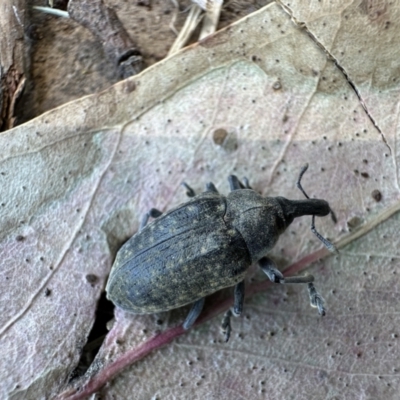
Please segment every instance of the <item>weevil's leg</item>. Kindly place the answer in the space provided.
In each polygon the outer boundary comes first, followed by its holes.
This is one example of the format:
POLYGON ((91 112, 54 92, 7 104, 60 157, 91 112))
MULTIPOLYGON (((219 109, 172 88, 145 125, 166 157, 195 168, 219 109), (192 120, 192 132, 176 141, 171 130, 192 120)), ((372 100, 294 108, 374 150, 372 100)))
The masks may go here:
MULTIPOLYGON (((186 188, 187 192, 186 193, 188 197, 194 197, 196 194, 194 190, 185 182, 183 182, 182 185, 186 188)), ((210 182, 206 184, 206 192, 212 192, 219 193, 215 186, 212 182, 210 182)))
POLYGON ((242 189, 242 185, 243 186, 238 178, 234 175, 230 175, 228 178, 228 180, 230 188, 231 191, 238 190, 238 189, 242 189))
POLYGON ((275 265, 274 261, 267 257, 263 257, 258 261, 259 265, 262 270, 267 276, 271 282, 276 283, 282 283, 284 282, 284 278, 282 273, 276 268, 276 263, 275 265))
POLYGON ((202 298, 198 300, 192 305, 192 307, 183 324, 183 329, 187 330, 192 327, 192 326, 195 322, 199 316, 203 308, 205 300, 205 298, 202 298))
POLYGON ((249 181, 245 176, 243 179, 244 187, 247 189, 252 189, 252 188, 249 183, 249 181))
POLYGON ((187 191, 186 190, 186 195, 189 197, 194 197, 196 194, 194 190, 185 182, 182 182, 182 186, 184 186, 185 187, 187 191))
POLYGON ((233 312, 233 316, 237 317, 240 316, 243 310, 244 299, 245 295, 245 285, 244 280, 243 280, 236 285, 234 289, 234 299, 233 312))
POLYGON ((206 192, 210 192, 219 193, 215 186, 212 182, 210 182, 206 184, 206 192))
POLYGON ((234 175, 230 175, 228 178, 229 183, 231 191, 241 189, 252 189, 252 188, 249 184, 248 178, 244 177, 243 180, 244 183, 243 183, 234 175))
POLYGON ((230 308, 228 311, 226 311, 223 317, 221 325, 222 331, 225 336, 225 342, 228 342, 230 337, 231 331, 231 325, 230 321, 232 316, 232 312, 230 308))
POLYGON ((143 216, 139 229, 139 231, 143 229, 147 224, 150 217, 155 218, 156 218, 162 215, 162 212, 154 208, 152 208, 143 216))
POLYGON ((232 308, 231 308, 224 314, 221 325, 222 331, 225 336, 225 342, 228 342, 231 332, 231 316, 237 317, 241 315, 243 308, 245 292, 245 285, 244 280, 236 285, 234 289, 234 304, 232 308))
POLYGON ((311 275, 297 275, 285 278, 282 273, 278 270, 274 261, 267 257, 263 257, 258 261, 259 265, 263 272, 267 275, 271 282, 284 284, 285 283, 310 283, 314 281, 314 277, 311 275))
POLYGON ((287 277, 285 278, 281 272, 277 269, 275 264, 272 260, 267 257, 262 257, 258 262, 260 267, 263 271, 273 283, 289 284, 296 283, 304 284, 308 284, 308 288, 310 299, 311 306, 318 308, 319 315, 325 316, 325 310, 323 305, 324 301, 321 295, 316 291, 315 287, 312 282, 314 282, 314 277, 311 275, 302 275, 287 277))
MULTIPOLYGON (((228 178, 229 183, 230 187, 230 190, 233 191, 235 190, 248 188, 247 186, 243 185, 243 183, 234 175, 230 175, 228 178)), ((247 178, 246 180, 247 184, 248 184, 247 178)))
POLYGON ((308 288, 311 306, 317 308, 320 315, 324 316, 326 314, 324 306, 324 301, 322 297, 317 291, 314 286, 313 283, 308 283, 308 288))
MULTIPOLYGON (((315 215, 312 216, 311 230, 315 235, 325 246, 329 251, 336 253, 338 253, 338 251, 334 245, 328 240, 325 238, 316 230, 315 225, 315 215)), ((297 186, 302 192, 307 199, 311 199, 310 198, 307 194, 303 188, 301 184, 301 180, 304 174, 307 170, 308 168, 308 164, 304 165, 306 166, 303 166, 300 172, 299 177, 297 182, 297 186)), ((330 210, 330 214, 333 221, 334 223, 338 222, 335 214, 331 208, 330 210)))

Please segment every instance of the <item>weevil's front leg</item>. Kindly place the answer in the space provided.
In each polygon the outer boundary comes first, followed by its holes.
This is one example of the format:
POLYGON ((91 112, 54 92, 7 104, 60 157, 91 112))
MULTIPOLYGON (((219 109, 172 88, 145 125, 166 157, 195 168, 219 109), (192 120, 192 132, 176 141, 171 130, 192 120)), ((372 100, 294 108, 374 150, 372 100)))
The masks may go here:
POLYGON ((293 283, 308 284, 308 288, 311 306, 318 308, 319 315, 325 315, 324 302, 322 296, 318 293, 313 284, 315 278, 311 275, 297 275, 285 278, 281 272, 276 268, 276 264, 268 257, 262 257, 258 262, 260 267, 266 275, 267 275, 271 282, 275 283, 288 284, 293 283))
POLYGON ((162 215, 162 212, 154 208, 151 208, 143 217, 140 225, 139 230, 140 231, 146 226, 150 217, 155 218, 156 218, 162 215))
POLYGON ((183 329, 187 330, 192 327, 195 322, 199 316, 204 306, 205 298, 202 298, 198 300, 192 305, 192 307, 183 324, 183 329))
POLYGON ((236 285, 234 291, 234 304, 232 308, 227 311, 224 315, 221 325, 222 331, 225 336, 225 342, 228 342, 231 332, 231 318, 232 316, 236 317, 240 316, 243 310, 244 299, 245 293, 245 285, 243 280, 236 285))

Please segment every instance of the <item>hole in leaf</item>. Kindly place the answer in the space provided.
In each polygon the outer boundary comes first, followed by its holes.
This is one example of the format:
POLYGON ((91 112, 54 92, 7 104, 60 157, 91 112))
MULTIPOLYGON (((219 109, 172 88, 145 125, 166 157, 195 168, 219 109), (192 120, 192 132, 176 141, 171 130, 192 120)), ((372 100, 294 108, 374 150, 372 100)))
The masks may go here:
POLYGON ((84 375, 94 360, 104 340, 107 333, 108 333, 107 324, 113 317, 114 313, 114 305, 106 297, 106 293, 103 292, 99 300, 96 311, 96 315, 94 323, 87 340, 86 344, 83 346, 80 359, 78 364, 74 371, 71 373, 70 380, 71 381, 84 375))

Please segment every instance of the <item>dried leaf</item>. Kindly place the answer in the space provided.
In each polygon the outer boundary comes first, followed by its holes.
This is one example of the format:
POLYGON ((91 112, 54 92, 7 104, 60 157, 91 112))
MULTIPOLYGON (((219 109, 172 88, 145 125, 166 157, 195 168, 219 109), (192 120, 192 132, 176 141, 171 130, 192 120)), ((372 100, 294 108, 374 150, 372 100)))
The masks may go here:
MULTIPOLYGON (((291 20, 287 9, 275 3, 217 34, 98 95, 86 97, 49 112, 31 122, 1 135, 0 173, 2 284, 1 341, 4 355, 0 365, 2 397, 27 398, 51 397, 60 392, 77 361, 93 322, 96 304, 119 245, 137 230, 139 217, 152 206, 164 210, 185 200, 182 179, 199 189, 210 180, 227 193, 226 175, 248 176, 252 185, 266 195, 302 198, 294 184, 301 166, 309 161, 310 167, 302 182, 311 197, 327 198, 339 218, 335 227, 328 218, 316 220, 319 231, 337 242, 342 255, 329 257, 309 230, 309 219, 300 219, 282 236, 272 255, 281 267, 290 266, 289 273, 300 271, 319 259, 311 270, 327 303, 327 316, 322 319, 309 306, 305 287, 275 286, 245 302, 245 317, 233 321, 234 334, 228 345, 221 342, 218 317, 175 340, 183 332, 179 326, 187 310, 151 316, 131 316, 117 310, 115 325, 106 339, 82 392, 66 391, 60 397, 80 398, 98 389, 123 366, 125 361, 143 358, 102 389, 103 398, 235 398, 396 398, 398 391, 398 320, 397 237, 399 194, 396 139, 398 86, 396 71, 400 6, 386 3, 385 13, 391 24, 378 23, 359 5, 306 7, 291 11, 297 21, 304 21, 309 32, 291 20), (361 38, 369 47, 367 54, 357 52, 361 38), (386 59, 388 69, 378 69, 381 57, 386 59), (168 346, 142 357, 170 341, 168 346), (337 60, 331 60, 322 46, 337 60), (346 58, 338 59, 342 48, 346 58)), ((251 295, 266 288, 265 278, 251 270, 247 291, 251 295)), ((221 303, 210 301, 203 321, 228 307, 229 299, 221 303)))

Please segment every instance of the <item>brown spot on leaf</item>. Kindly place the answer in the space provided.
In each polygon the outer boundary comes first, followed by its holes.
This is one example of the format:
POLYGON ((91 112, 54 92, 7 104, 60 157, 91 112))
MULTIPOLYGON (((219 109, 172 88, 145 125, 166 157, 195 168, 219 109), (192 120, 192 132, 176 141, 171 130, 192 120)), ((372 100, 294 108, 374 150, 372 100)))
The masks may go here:
POLYGON ((222 128, 218 129, 216 129, 213 133, 213 140, 215 144, 222 147, 222 148, 228 152, 233 152, 237 150, 238 146, 237 136, 235 132, 229 132, 226 130, 222 128))
POLYGON ((381 192, 377 189, 373 190, 371 194, 374 199, 376 202, 380 202, 382 198, 382 196, 381 192))
POLYGON ((98 278, 96 275, 92 274, 88 274, 87 276, 86 274, 86 278, 87 282, 91 284, 92 285, 93 285, 97 282, 98 278))
POLYGON ((228 132, 224 129, 218 129, 214 131, 213 135, 213 139, 214 143, 221 146, 228 135, 228 132))
POLYGON ((383 18, 379 18, 381 17, 386 13, 387 9, 387 2, 385 1, 368 0, 364 0, 360 3, 359 8, 362 13, 366 14, 371 21, 375 21, 383 18))
POLYGON ((273 85, 273 89, 276 90, 280 90, 282 86, 281 85, 280 81, 276 81, 273 85))
MULTIPOLYGON (((221 44, 228 42, 228 35, 209 35, 203 39, 198 42, 199 45, 206 48, 212 48, 221 44)), ((225 30, 230 30, 230 27, 225 30)))
POLYGON ((351 219, 347 221, 347 225, 350 231, 351 231, 356 228, 362 224, 363 220, 357 216, 355 216, 351 218, 351 219))
POLYGON ((136 83, 133 81, 128 79, 128 80, 125 81, 124 89, 125 93, 129 93, 133 92, 136 88, 136 83))

